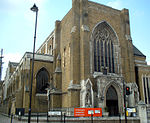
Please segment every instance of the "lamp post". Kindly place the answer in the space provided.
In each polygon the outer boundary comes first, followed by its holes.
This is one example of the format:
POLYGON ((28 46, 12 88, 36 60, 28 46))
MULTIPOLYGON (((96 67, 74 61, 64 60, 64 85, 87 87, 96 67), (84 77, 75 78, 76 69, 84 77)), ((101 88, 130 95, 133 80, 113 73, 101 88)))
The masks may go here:
POLYGON ((31 115, 31 108, 32 94, 32 90, 33 76, 34 66, 34 62, 35 48, 36 37, 37 23, 38 9, 38 7, 34 4, 32 8, 30 9, 34 12, 36 12, 36 16, 35 25, 35 29, 34 38, 33 51, 32 65, 32 69, 31 73, 32 71, 31 76, 31 80, 30 91, 30 95, 29 106, 28 119, 28 123, 30 123, 31 115))

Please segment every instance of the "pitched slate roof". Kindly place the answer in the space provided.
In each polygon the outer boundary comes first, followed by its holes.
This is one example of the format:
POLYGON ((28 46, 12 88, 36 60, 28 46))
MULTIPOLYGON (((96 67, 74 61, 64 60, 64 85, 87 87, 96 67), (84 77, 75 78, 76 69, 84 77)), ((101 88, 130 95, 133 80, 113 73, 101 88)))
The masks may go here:
POLYGON ((146 57, 144 54, 133 45, 133 47, 134 55, 137 56, 146 57))

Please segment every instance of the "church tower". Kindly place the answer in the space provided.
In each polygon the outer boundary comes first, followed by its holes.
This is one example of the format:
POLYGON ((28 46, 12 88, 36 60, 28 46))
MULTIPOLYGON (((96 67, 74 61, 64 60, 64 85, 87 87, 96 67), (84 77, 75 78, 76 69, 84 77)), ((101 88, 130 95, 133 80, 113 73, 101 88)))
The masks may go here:
POLYGON ((124 107, 123 109, 124 102, 123 85, 124 83, 131 88, 132 94, 128 98, 128 105, 133 107, 137 104, 138 96, 138 90, 137 86, 135 82, 135 75, 133 54, 133 48, 132 39, 130 34, 130 30, 129 13, 127 9, 119 10, 114 9, 109 7, 86 0, 72 0, 72 8, 62 20, 56 22, 55 32, 54 60, 53 69, 55 70, 54 75, 53 81, 55 86, 59 88, 62 92, 60 98, 62 103, 60 105, 63 107, 100 107, 104 109, 107 108, 111 116, 117 115, 124 112, 124 107), (134 95, 137 95, 136 100, 134 95), (131 101, 130 99, 134 99, 131 101))

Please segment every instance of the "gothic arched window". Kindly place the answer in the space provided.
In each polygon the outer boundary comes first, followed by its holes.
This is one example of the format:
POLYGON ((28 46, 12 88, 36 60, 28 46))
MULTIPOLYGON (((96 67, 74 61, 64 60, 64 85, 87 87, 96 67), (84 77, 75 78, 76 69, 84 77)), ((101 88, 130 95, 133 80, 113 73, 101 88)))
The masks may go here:
POLYGON ((45 93, 48 91, 44 90, 48 87, 49 83, 49 73, 48 72, 45 68, 41 68, 37 74, 36 77, 36 92, 39 93, 45 93))
POLYGON ((118 45, 118 43, 116 35, 112 28, 105 22, 101 22, 103 23, 98 24, 95 28, 93 32, 92 38, 94 46, 93 45, 94 51, 93 49, 94 56, 93 54, 94 58, 94 71, 97 72, 102 72, 107 74, 107 72, 110 73, 116 73, 116 68, 114 68, 118 65, 116 64, 117 62, 117 56, 114 55, 117 54, 115 50, 115 45, 118 45))

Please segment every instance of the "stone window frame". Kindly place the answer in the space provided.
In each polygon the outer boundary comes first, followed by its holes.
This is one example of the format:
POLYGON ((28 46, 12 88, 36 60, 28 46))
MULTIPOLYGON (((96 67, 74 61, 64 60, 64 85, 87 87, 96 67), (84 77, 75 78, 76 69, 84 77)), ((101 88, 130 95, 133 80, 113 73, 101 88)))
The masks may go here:
POLYGON ((150 76, 144 75, 143 75, 141 79, 142 79, 143 93, 144 98, 144 102, 147 104, 150 104, 150 76))
POLYGON ((51 44, 49 47, 49 55, 53 55, 53 51, 52 46, 51 44))
POLYGON ((41 90, 42 88, 46 88, 48 86, 48 83, 50 82, 50 75, 48 71, 45 67, 43 67, 39 69, 36 75, 36 93, 41 93, 41 94, 44 94, 48 92, 46 90, 41 90), (46 72, 47 75, 47 81, 45 81, 46 79, 44 78, 45 80, 42 82, 43 84, 42 84, 42 87, 41 87, 41 84, 40 85, 38 81, 39 81, 38 76, 40 73, 41 72, 43 71, 46 72), (39 88, 40 86, 41 88, 39 88), (39 85, 38 84, 39 84, 39 85))
MULTIPOLYGON (((102 22, 97 23, 93 29, 92 32, 90 39, 90 73, 103 73, 103 69, 107 69, 107 72, 110 74, 114 73, 116 74, 120 73, 121 63, 120 49, 119 46, 120 46, 117 34, 114 30, 110 24, 105 21, 100 21, 102 22), (112 39, 108 41, 104 41, 103 43, 103 47, 105 47, 105 42, 107 42, 106 48, 107 47, 109 46, 109 42, 113 42, 113 58, 111 60, 113 59, 114 61, 113 60, 114 64, 114 67, 112 61, 111 64, 114 68, 114 72, 111 71, 113 71, 113 67, 112 70, 109 70, 109 67, 107 67, 105 61, 102 62, 104 62, 104 65, 101 65, 100 68, 98 68, 99 66, 96 67, 100 70, 95 70, 94 61, 95 63, 94 58, 95 52, 98 53, 93 49, 97 46, 94 47, 94 43, 96 43, 95 38, 98 38, 96 37, 95 36, 97 32, 97 30, 99 31, 100 26, 102 26, 101 28, 104 29, 105 31, 105 28, 108 29, 109 33, 113 33, 111 34, 110 34, 112 39), (112 40, 113 39, 115 40, 112 40)), ((98 42, 102 42, 102 41, 98 39, 100 38, 97 39, 98 42)), ((109 64, 109 60, 107 58, 107 64, 109 64)), ((109 53, 108 47, 107 52, 107 57, 108 55, 108 51, 109 53)), ((105 50, 107 49, 103 49, 103 52, 107 51, 105 50)), ((102 64, 98 62, 97 62, 97 64, 102 64)), ((104 52, 104 56, 105 58, 105 54, 104 52)), ((101 60, 101 58, 99 59, 101 60)), ((101 62, 103 61, 101 61, 99 61, 101 62)))

